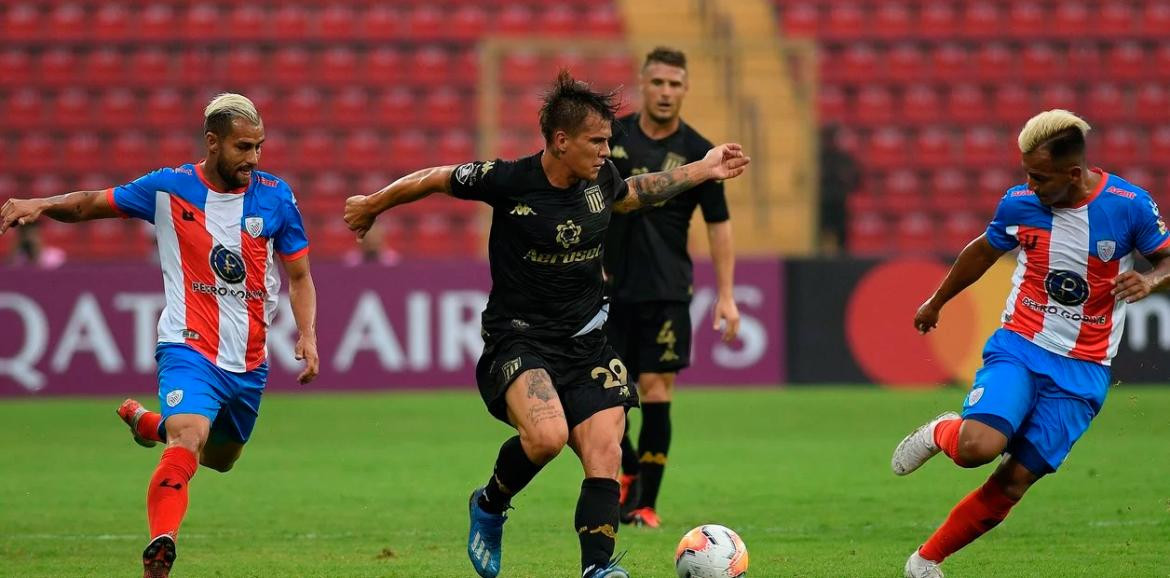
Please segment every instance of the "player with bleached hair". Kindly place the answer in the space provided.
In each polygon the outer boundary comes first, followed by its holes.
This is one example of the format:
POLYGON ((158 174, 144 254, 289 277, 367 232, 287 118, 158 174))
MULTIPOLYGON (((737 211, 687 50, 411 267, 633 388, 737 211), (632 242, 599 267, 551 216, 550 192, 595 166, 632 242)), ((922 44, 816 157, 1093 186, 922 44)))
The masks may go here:
POLYGON ((1170 284, 1170 234, 1157 206, 1146 191, 1117 176, 1085 164, 1086 135, 1091 126, 1071 112, 1057 109, 1040 113, 1028 121, 1017 138, 1027 182, 1007 190, 987 230, 964 249, 934 294, 918 309, 913 324, 923 334, 936 328, 943 305, 977 280, 1007 251, 1018 248, 1017 265, 1000 328, 989 338, 983 353, 984 363, 964 401, 962 415, 948 411, 914 431, 896 447, 891 464, 896 475, 907 475, 940 452, 965 469, 981 466, 1004 456, 987 481, 957 504, 942 525, 909 558, 904 569, 906 578, 941 578, 940 563, 1000 523, 1029 488, 1044 475, 1054 473, 1103 406, 1110 378, 1110 362, 1118 350, 1127 306, 1170 284), (1135 251, 1154 265, 1146 274, 1134 271, 1135 251))

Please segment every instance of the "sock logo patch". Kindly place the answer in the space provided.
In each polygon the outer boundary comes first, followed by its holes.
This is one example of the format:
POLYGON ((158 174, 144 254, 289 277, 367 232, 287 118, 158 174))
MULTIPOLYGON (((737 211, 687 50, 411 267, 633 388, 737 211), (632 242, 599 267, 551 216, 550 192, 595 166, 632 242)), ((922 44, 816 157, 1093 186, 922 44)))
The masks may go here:
POLYGON ((984 393, 984 387, 977 387, 970 392, 967 397, 965 405, 969 407, 975 405, 979 402, 982 397, 984 393))
POLYGON ((171 484, 169 478, 164 478, 159 484, 160 487, 165 487, 173 489, 177 491, 182 489, 183 485, 182 483, 177 483, 171 484))
POLYGON ((608 524, 604 524, 595 528, 590 528, 587 526, 583 526, 578 529, 578 534, 601 534, 612 539, 616 539, 616 531, 612 525, 608 524))
POLYGON ((166 397, 166 402, 169 407, 174 407, 181 403, 184 394, 183 390, 175 390, 168 393, 166 397))
POLYGON ((665 466, 667 462, 667 455, 663 452, 646 452, 639 458, 640 463, 658 464, 659 465, 665 466))

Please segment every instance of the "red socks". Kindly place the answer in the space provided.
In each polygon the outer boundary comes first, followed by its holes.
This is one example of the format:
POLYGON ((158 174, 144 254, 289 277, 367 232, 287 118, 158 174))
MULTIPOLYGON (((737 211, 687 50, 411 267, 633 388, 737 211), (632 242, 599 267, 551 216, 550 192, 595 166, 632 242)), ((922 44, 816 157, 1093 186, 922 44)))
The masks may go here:
POLYGON ((960 417, 955 419, 947 420, 940 422, 936 425, 934 433, 934 441, 937 447, 939 447, 943 453, 953 460, 957 465, 964 466, 958 457, 959 438, 960 430, 963 421, 960 417))
POLYGON ((950 513, 947 519, 931 536, 918 552, 923 558, 939 563, 1000 523, 1008 514, 1010 509, 1018 502, 1005 494, 1002 485, 994 479, 989 479, 985 484, 975 490, 960 501, 950 513))
POLYGON ((159 426, 162 420, 161 414, 157 412, 145 412, 139 419, 136 426, 136 432, 139 437, 150 441, 163 442, 159 433, 159 426))
POLYGON ((176 536, 188 504, 188 483, 195 474, 198 466, 196 455, 183 447, 169 447, 162 454, 160 462, 151 479, 147 494, 147 513, 151 539, 163 534, 176 536))

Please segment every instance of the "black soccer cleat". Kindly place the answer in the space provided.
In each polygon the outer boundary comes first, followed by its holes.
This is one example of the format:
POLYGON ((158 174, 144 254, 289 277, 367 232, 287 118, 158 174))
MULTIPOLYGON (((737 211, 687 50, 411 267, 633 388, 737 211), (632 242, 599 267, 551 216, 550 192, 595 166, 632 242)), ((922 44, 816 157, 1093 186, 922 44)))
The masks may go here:
POLYGON ((144 569, 143 578, 167 578, 177 556, 175 540, 169 535, 165 534, 153 539, 143 552, 143 565, 144 569))

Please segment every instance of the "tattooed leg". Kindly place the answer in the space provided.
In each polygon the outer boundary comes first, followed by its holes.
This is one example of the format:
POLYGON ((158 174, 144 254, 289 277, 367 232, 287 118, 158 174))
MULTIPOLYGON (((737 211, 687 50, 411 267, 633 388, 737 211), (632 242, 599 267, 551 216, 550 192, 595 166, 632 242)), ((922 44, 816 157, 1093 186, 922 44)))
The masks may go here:
POLYGON ((568 440, 568 429, 564 411, 549 374, 544 368, 525 371, 515 380, 506 395, 509 418, 520 434, 520 440, 525 452, 534 463, 543 464, 557 456, 568 440))

